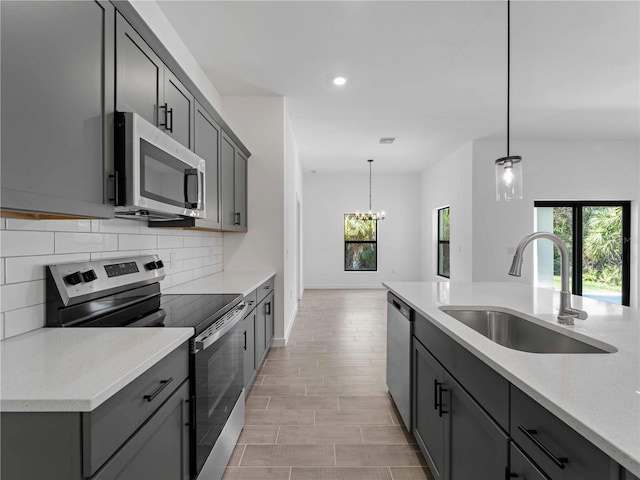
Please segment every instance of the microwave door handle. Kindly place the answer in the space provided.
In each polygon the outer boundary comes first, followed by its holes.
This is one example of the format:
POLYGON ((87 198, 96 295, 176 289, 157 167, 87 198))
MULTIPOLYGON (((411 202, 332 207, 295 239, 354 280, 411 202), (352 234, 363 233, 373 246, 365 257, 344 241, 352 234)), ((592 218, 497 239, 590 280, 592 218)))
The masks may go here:
POLYGON ((198 170, 194 168, 185 169, 184 182, 184 187, 185 207, 191 209, 198 208, 199 194, 199 177, 198 170), (189 187, 190 183, 190 178, 195 178, 195 203, 191 200, 189 187))

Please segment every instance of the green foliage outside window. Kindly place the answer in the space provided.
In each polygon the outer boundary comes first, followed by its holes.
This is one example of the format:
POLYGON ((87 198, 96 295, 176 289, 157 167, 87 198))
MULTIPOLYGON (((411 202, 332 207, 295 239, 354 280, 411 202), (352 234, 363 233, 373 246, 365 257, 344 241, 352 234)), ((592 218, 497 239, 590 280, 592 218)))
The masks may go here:
POLYGON ((344 230, 345 248, 344 267, 345 271, 377 271, 377 219, 364 218, 355 214, 344 214, 344 230))

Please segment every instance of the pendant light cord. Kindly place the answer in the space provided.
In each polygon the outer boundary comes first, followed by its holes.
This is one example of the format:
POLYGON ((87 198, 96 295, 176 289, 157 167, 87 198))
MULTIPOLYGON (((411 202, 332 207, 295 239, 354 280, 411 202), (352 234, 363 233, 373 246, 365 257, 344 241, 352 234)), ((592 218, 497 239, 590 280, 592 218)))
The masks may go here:
POLYGON ((507 157, 511 156, 510 155, 510 0, 507 0, 507 66, 507 157))
POLYGON ((369 212, 373 211, 372 210, 372 200, 371 202, 372 196, 372 160, 368 160, 370 167, 369 186, 370 193, 369 194, 369 212))

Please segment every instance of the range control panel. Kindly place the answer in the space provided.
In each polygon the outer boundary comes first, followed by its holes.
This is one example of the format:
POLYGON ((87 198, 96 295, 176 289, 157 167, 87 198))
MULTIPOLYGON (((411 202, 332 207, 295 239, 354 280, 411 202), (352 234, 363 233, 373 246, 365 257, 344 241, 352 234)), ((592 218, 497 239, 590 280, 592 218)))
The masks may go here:
POLYGON ((144 256, 61 264, 47 266, 48 272, 53 280, 62 300, 65 305, 77 303, 85 299, 94 298, 102 294, 106 295, 124 287, 131 288, 140 285, 158 282, 163 279, 165 275, 163 262, 158 255, 146 255, 144 256))

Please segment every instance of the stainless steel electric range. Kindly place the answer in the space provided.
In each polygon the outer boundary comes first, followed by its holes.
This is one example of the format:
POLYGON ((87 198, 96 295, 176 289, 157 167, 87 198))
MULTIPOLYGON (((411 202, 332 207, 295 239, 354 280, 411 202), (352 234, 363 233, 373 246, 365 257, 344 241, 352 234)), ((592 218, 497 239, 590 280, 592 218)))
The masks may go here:
POLYGON ((243 358, 244 334, 242 323, 246 308, 241 294, 189 295, 162 295, 159 282, 165 277, 164 264, 157 255, 51 265, 47 267, 47 302, 46 323, 47 327, 193 327, 194 335, 190 341, 190 365, 191 419, 190 426, 191 478, 220 479, 227 464, 244 423, 243 358))

